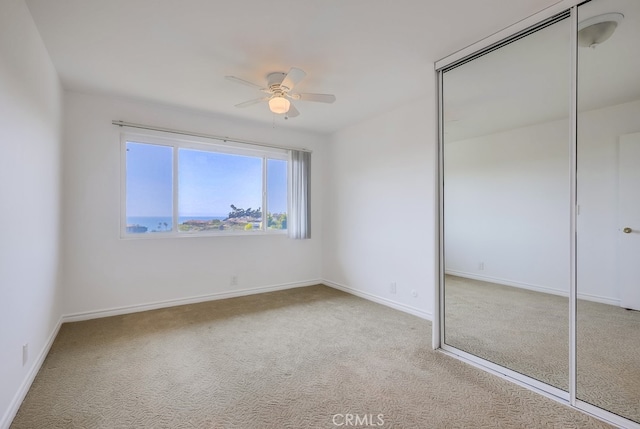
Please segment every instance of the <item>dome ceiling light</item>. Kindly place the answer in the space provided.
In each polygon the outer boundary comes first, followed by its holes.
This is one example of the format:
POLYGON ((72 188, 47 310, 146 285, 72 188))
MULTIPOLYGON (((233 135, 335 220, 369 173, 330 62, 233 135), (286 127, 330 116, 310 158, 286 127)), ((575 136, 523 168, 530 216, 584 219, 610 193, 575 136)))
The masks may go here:
POLYGON ((589 18, 579 23, 578 28, 578 45, 582 47, 589 47, 593 49, 598 45, 608 40, 624 17, 621 13, 608 13, 589 18))

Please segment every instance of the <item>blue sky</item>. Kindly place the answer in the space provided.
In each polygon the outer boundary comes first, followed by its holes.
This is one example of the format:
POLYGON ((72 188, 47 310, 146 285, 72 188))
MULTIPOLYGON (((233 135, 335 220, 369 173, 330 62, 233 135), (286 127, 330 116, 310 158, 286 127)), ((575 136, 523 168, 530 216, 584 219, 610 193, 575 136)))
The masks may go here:
MULTIPOLYGON (((178 179, 179 193, 179 216, 225 216, 231 211, 230 205, 245 209, 262 207, 262 158, 217 153, 180 148, 179 153, 178 179)), ((148 216, 170 217, 172 213, 172 164, 173 148, 165 146, 127 142, 127 217, 148 216)), ((267 160, 268 210, 273 213, 287 212, 287 177, 286 160, 267 160)))

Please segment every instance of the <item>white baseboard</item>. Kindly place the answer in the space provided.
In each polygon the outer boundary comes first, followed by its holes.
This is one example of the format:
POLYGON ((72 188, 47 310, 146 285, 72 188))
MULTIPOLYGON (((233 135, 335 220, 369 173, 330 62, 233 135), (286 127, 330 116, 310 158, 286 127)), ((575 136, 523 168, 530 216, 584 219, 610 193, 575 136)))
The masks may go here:
POLYGON ((617 299, 590 294, 578 293, 577 298, 583 300, 589 301, 606 304, 614 306, 620 306, 620 299, 617 299))
POLYGON ((568 297, 569 295, 568 289, 566 292, 556 289, 522 282, 503 279, 501 278, 460 271, 447 269, 444 274, 476 280, 508 286, 516 287, 522 289, 530 290, 538 292, 568 297))
MULTIPOLYGON (((567 297, 569 296, 568 290, 567 292, 556 289, 517 281, 507 280, 500 278, 453 270, 445 270, 445 274, 476 280, 514 287, 544 293, 560 296, 567 297)), ((612 298, 589 294, 578 293, 577 297, 584 300, 617 306, 620 306, 620 300, 612 298)))
POLYGON ((328 286, 345 292, 383 305, 408 313, 427 320, 432 321, 433 317, 432 313, 424 311, 420 309, 385 298, 344 285, 324 279, 322 283, 328 286))
POLYGON ((324 283, 321 279, 312 280, 251 288, 221 292, 184 298, 173 299, 153 302, 149 303, 117 307, 107 309, 75 313, 64 315, 62 319, 63 322, 70 322, 81 321, 146 311, 176 306, 231 298, 256 294, 316 285, 324 283))
POLYGON ((63 322, 63 318, 60 317, 42 349, 40 351, 37 357, 34 361, 29 371, 12 400, 8 408, 0 421, 0 429, 9 429, 9 428, 29 390, 45 359, 58 333, 63 322))

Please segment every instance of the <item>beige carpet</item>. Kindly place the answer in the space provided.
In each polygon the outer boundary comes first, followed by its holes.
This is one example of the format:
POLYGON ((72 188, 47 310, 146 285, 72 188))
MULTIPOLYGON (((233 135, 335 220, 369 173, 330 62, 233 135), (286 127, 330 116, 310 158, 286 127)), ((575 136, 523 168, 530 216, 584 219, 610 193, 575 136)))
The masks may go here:
MULTIPOLYGON (((560 388, 568 390, 569 335, 568 298, 448 275, 445 281, 447 290, 446 309, 446 342, 458 348, 560 388)), ((577 398, 633 420, 640 422, 640 312, 626 310, 616 306, 579 300, 577 311, 577 398)))
POLYGON ((453 276, 445 276, 445 342, 458 348, 567 391, 569 383, 569 299, 563 297, 535 292, 513 287, 453 276))
POLYGON ((577 308, 577 397, 585 401, 640 423, 640 312, 628 310, 615 306, 579 300, 577 308))
POLYGON ((431 351, 431 325, 426 321, 323 286, 310 287, 139 313, 64 325, 11 428, 233 428, 247 429, 364 427, 395 428, 598 428, 609 427, 590 417, 437 352, 431 351), (361 419, 382 417, 383 425, 346 426, 340 414, 357 414, 361 419))

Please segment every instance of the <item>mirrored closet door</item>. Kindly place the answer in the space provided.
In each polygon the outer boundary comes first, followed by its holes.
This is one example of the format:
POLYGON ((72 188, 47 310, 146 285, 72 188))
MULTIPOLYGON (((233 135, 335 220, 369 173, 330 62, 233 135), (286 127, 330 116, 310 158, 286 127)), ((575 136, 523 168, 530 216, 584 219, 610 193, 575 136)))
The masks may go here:
POLYGON ((487 368, 623 428, 640 428, 640 0, 562 0, 553 7, 436 64, 439 91, 440 229, 440 279, 438 316, 434 322, 435 346, 450 354, 487 368))
POLYGON ((442 73, 444 126, 443 156, 444 204, 444 342, 458 349, 566 391, 569 386, 569 216, 571 145, 570 110, 571 82, 570 78, 571 24, 566 13, 492 50, 442 73))
POLYGON ((576 343, 577 377, 577 399, 640 423, 640 0, 597 0, 578 6, 578 31, 577 200, 579 210, 577 218, 577 334, 576 343))

